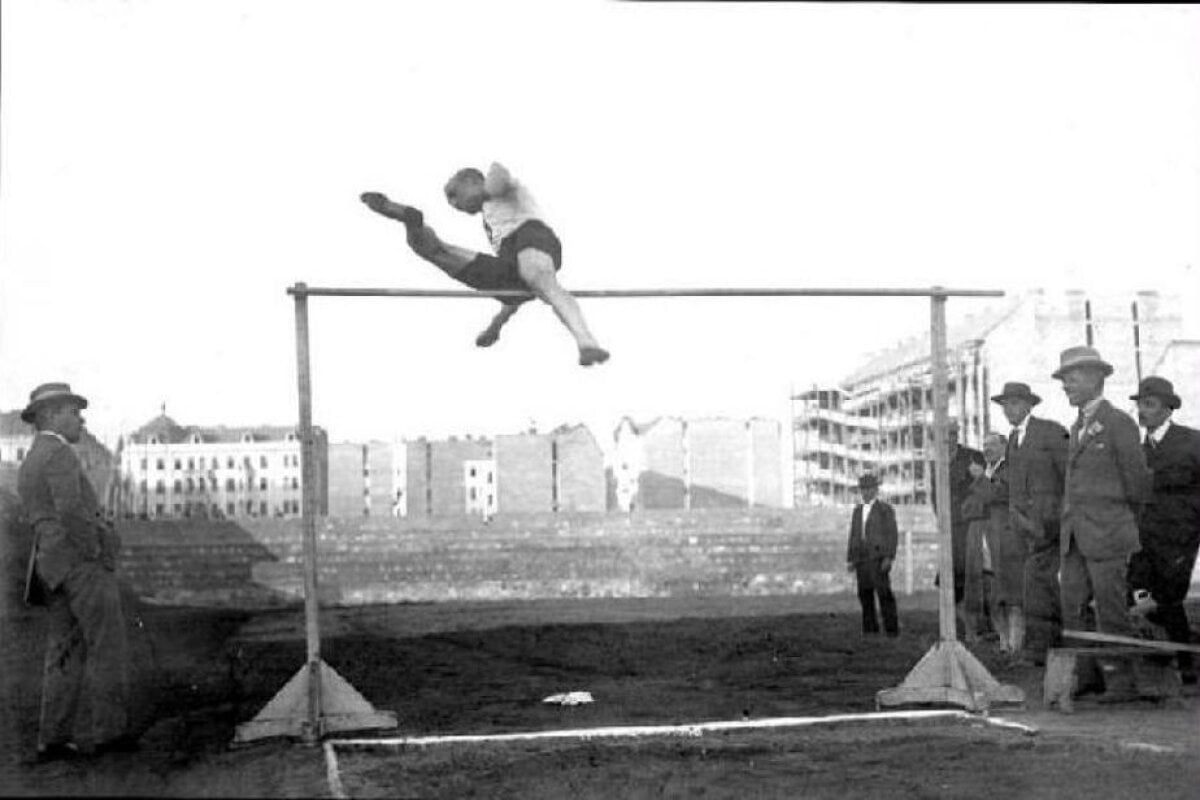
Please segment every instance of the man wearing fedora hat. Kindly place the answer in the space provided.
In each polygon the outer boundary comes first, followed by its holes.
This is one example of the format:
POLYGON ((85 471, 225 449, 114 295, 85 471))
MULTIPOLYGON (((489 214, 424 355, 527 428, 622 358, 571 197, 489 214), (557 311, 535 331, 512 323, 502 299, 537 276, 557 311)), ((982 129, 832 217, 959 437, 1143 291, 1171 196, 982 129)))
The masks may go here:
POLYGON ((128 729, 129 684, 127 640, 115 568, 121 542, 102 511, 94 488, 87 478, 71 445, 79 442, 85 424, 81 412, 88 402, 64 383, 48 383, 35 388, 20 418, 38 430, 18 473, 18 492, 34 534, 26 592, 27 603, 46 606, 48 614, 48 639, 44 662, 38 750, 38 760, 75 757, 81 753, 131 749, 135 742, 128 729))
POLYGON ((1014 654, 1040 665, 1045 663, 1047 650, 1058 643, 1062 622, 1058 573, 1060 564, 1060 522, 1069 434, 1060 423, 1032 416, 1032 409, 1042 401, 1025 382, 1006 382, 1002 391, 990 399, 999 404, 1011 427, 1005 458, 1008 468, 1009 508, 1011 523, 1008 535, 1017 539, 1019 546, 1007 551, 1016 554, 1025 553, 1024 559, 1015 554, 1001 569, 1021 570, 1019 577, 1013 577, 1021 586, 1020 603, 1014 595, 1008 614, 1009 640, 1014 654))
MULTIPOLYGON (((1135 596, 1147 592, 1156 607, 1146 615, 1148 620, 1163 627, 1171 641, 1187 644, 1191 642, 1191 632, 1183 603, 1188 591, 1200 544, 1200 431, 1171 421, 1171 416, 1182 404, 1170 381, 1152 375, 1140 381, 1137 393, 1130 397, 1138 403, 1138 420, 1146 430, 1143 447, 1154 480, 1151 501, 1143 507, 1138 522, 1141 550, 1132 556, 1128 575, 1129 585, 1135 596)), ((1195 684, 1197 678, 1192 655, 1183 651, 1177 655, 1181 676, 1185 683, 1195 684)))
POLYGON ((877 596, 885 633, 891 638, 899 634, 896 600, 890 586, 890 570, 895 558, 898 541, 898 531, 894 509, 886 502, 878 499, 878 478, 870 473, 860 477, 858 483, 863 502, 856 505, 852 513, 847 556, 848 568, 856 574, 857 591, 862 611, 862 631, 867 634, 878 634, 879 624, 875 606, 877 596))
MULTIPOLYGON (((1086 629, 1092 621, 1099 632, 1128 636, 1134 632, 1127 614, 1126 573, 1130 556, 1140 548, 1136 516, 1142 504, 1150 498, 1151 480, 1135 420, 1111 405, 1103 396, 1104 382, 1114 370, 1093 347, 1081 346, 1062 351, 1060 368, 1052 374, 1061 384, 1070 404, 1080 411, 1070 431, 1060 542, 1061 568, 1060 572, 1064 627, 1086 629), (1095 611, 1089 613, 1089 600, 1095 611)), ((1136 697, 1133 675, 1120 664, 1112 664, 1105 675, 1106 688, 1101 700, 1122 700, 1136 697)))

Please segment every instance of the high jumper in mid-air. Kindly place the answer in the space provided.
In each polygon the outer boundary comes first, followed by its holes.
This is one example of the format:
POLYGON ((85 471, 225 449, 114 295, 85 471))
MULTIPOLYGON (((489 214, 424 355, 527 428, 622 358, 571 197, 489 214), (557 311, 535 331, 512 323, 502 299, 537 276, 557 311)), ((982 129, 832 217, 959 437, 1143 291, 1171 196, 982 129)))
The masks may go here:
MULTIPOLYGON (((360 198, 374 212, 405 224, 408 244, 417 255, 441 269, 451 278, 480 291, 524 291, 548 303, 577 342, 581 366, 604 363, 609 357, 590 331, 575 298, 560 285, 556 276, 562 261, 561 244, 555 233, 544 221, 529 191, 501 165, 493 162, 486 175, 477 168, 465 168, 456 172, 445 185, 445 195, 451 206, 467 214, 482 214, 484 227, 496 255, 489 255, 443 242, 425 222, 421 210, 395 202, 380 192, 364 192, 360 198)), ((529 297, 501 297, 501 309, 476 339, 477 346, 488 347, 497 341, 503 327, 529 297)))

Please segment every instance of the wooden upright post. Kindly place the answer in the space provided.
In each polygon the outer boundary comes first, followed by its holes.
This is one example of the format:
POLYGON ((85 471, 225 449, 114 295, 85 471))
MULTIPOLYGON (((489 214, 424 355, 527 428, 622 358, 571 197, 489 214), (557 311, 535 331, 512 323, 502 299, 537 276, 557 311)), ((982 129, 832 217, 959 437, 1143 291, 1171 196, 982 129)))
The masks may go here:
POLYGON ((947 296, 936 291, 931 297, 931 373, 934 408, 936 513, 938 533, 939 597, 939 622, 940 640, 915 666, 900 686, 877 693, 877 706, 940 703, 959 705, 969 710, 984 710, 995 702, 1024 703, 1024 692, 1018 687, 1000 684, 963 644, 956 640, 954 593, 949 458, 946 433, 948 418, 947 368, 946 363, 947 336, 945 311, 947 296))
POLYGON ((306 284, 299 283, 289 292, 294 294, 302 484, 302 512, 305 624, 307 652, 306 663, 260 712, 254 719, 237 727, 234 743, 239 744, 263 738, 287 736, 300 738, 304 743, 315 744, 328 732, 395 728, 398 721, 393 713, 374 709, 355 689, 320 658, 319 607, 316 522, 318 507, 314 435, 312 423, 312 398, 306 284))

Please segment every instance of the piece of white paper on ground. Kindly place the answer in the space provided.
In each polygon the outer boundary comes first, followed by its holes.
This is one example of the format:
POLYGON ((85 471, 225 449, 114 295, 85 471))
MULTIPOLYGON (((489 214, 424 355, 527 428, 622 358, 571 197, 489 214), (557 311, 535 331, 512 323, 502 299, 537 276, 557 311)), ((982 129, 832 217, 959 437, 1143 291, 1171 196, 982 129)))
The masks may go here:
POLYGON ((564 693, 554 694, 543 699, 542 703, 557 704, 567 706, 571 706, 595 702, 590 692, 584 691, 573 691, 564 693))

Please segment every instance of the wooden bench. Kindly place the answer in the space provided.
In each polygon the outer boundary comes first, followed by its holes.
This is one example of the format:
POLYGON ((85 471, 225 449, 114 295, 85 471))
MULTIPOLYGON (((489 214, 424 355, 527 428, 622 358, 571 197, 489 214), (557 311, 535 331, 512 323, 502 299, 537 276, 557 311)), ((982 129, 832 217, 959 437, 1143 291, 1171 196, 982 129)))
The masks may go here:
MULTIPOLYGON (((1094 646, 1050 648, 1047 657, 1042 700, 1048 708, 1056 704, 1063 713, 1072 713, 1074 694, 1078 686, 1078 669, 1082 659, 1137 658, 1157 653, 1164 655, 1183 651, 1200 653, 1200 647, 1172 642, 1144 639, 1087 631, 1063 630, 1063 638, 1096 642, 1094 646)), ((1178 698, 1181 692, 1179 676, 1173 666, 1168 664, 1137 663, 1136 669, 1139 681, 1153 686, 1153 695, 1168 700, 1178 698)))

